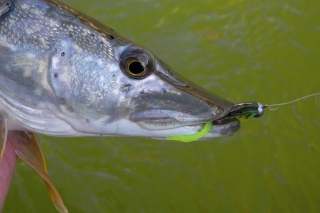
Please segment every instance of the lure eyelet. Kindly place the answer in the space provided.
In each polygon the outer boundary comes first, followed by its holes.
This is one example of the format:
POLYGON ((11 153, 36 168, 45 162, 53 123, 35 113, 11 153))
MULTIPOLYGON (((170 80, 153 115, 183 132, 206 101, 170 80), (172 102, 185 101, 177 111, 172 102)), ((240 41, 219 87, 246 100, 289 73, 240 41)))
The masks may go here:
POLYGON ((120 66, 123 72, 128 76, 132 78, 138 79, 142 79, 148 76, 153 72, 154 68, 154 62, 153 58, 151 54, 145 50, 137 47, 132 47, 128 49, 121 55, 120 64, 120 66))
POLYGON ((257 106, 256 114, 252 117, 257 117, 255 118, 261 117, 264 113, 264 108, 266 108, 266 106, 261 104, 262 103, 258 103, 257 101, 258 108, 257 106))

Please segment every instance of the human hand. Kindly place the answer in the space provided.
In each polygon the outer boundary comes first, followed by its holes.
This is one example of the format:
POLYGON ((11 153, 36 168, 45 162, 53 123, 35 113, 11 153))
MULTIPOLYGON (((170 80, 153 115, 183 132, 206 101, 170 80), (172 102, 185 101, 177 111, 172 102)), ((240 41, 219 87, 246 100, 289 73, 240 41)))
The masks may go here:
POLYGON ((4 205, 4 204, 8 191, 15 168, 16 161, 17 157, 15 153, 15 151, 11 144, 10 139, 11 141, 9 134, 8 136, 5 149, 3 155, 2 159, 0 163, 0 212, 1 212, 4 205))

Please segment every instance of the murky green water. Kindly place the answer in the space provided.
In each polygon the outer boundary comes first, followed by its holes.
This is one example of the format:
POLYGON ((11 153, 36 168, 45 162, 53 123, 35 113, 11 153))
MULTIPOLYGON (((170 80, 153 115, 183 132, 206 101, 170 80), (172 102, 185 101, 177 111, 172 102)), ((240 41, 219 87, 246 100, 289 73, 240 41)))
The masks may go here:
MULTIPOLYGON (((266 111, 264 117, 243 122, 241 130, 232 137, 188 144, 173 142, 165 142, 136 138, 62 138, 40 137, 48 163, 50 176, 63 197, 70 212, 160 212, 318 212, 320 208, 320 97, 305 100, 292 105, 284 106, 275 111, 266 111)), ((175 1, 163 0, 94 0, 90 1, 64 0, 69 4, 107 24, 126 37, 149 48, 177 71, 209 90, 234 102, 250 101, 254 100, 268 104, 292 100, 304 95, 320 91, 320 2, 316 0, 268 0, 255 1, 237 0, 197 0, 179 0, 175 1)), ((44 185, 32 169, 19 161, 4 211, 5 213, 30 212, 56 212, 50 200, 44 185)))

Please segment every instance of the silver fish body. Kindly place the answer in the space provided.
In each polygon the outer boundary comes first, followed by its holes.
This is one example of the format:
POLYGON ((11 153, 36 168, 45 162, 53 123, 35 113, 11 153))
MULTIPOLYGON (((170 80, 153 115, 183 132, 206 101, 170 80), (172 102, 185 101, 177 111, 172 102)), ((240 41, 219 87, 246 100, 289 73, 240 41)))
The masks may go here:
POLYGON ((53 0, 0 0, 0 114, 6 118, 9 130, 21 130, 56 136, 88 136, 105 135, 138 136, 162 139, 169 135, 182 134, 193 134, 199 131, 206 122, 216 121, 206 138, 225 136, 232 134, 238 130, 240 124, 238 120, 232 118, 218 121, 231 110, 234 104, 195 85, 172 71, 173 70, 145 48, 135 44, 119 35, 111 29, 60 2, 53 0))

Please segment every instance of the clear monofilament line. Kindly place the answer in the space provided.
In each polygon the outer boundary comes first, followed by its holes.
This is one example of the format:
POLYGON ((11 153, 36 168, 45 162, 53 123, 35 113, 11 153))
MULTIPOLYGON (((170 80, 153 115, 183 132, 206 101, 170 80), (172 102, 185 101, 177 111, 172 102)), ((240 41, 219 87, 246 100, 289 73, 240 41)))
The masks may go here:
POLYGON ((267 107, 271 110, 276 110, 277 108, 278 107, 274 108, 271 108, 275 106, 280 106, 290 104, 301 100, 315 96, 320 95, 320 92, 316 93, 310 95, 304 96, 300 98, 287 102, 279 103, 278 104, 264 105, 267 107))

